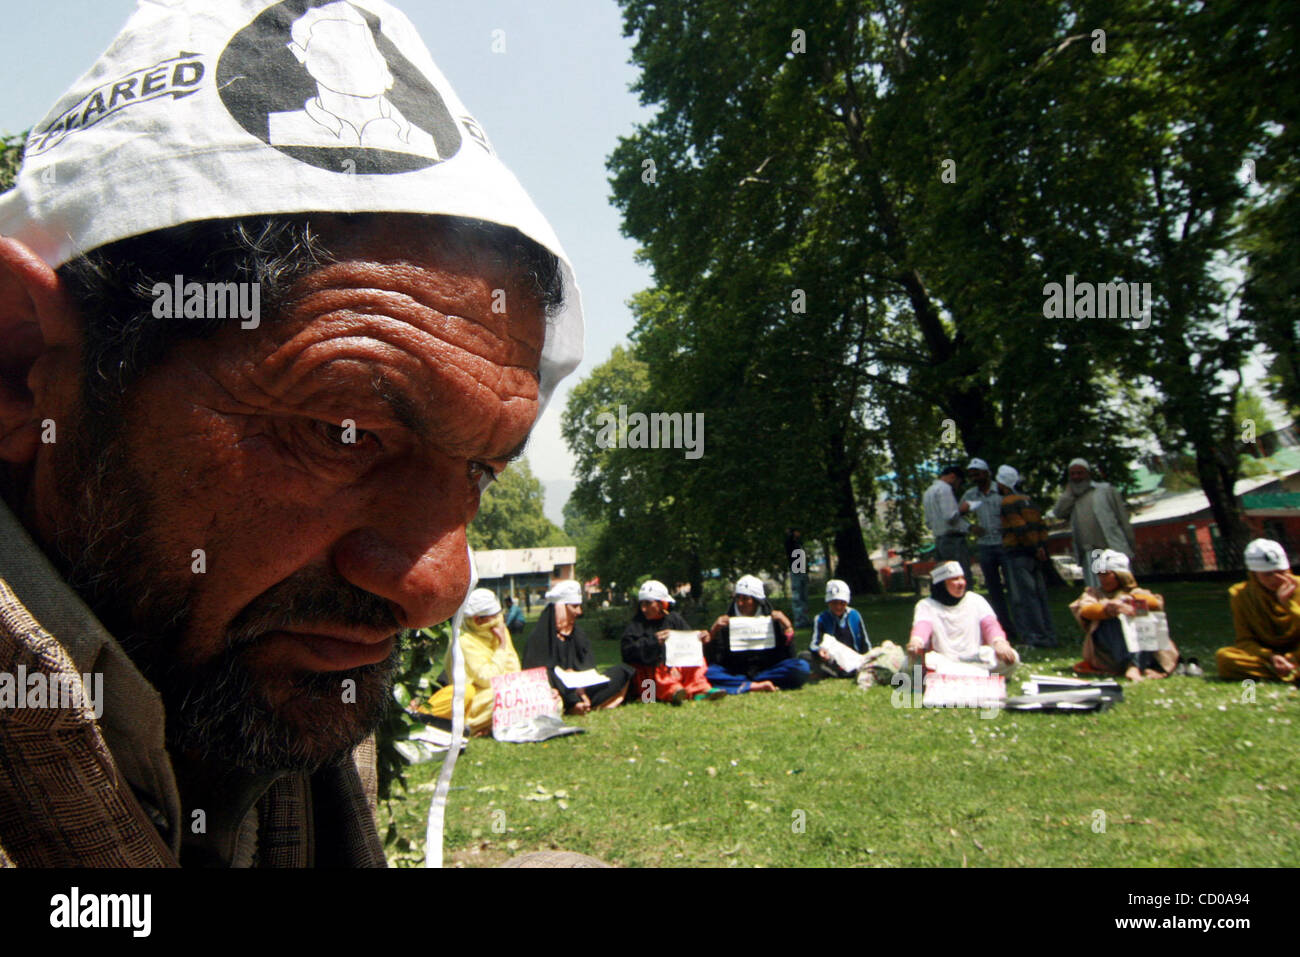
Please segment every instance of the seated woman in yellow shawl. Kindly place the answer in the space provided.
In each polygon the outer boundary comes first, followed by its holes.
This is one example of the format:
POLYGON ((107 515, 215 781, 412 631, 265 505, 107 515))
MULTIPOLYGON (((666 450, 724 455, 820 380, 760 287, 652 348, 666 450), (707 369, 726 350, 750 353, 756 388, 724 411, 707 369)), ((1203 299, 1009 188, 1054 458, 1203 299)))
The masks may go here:
MULTIPOLYGON (((460 640, 468 684, 465 690, 466 727, 471 736, 491 733, 494 698, 491 681, 493 677, 523 670, 505 624, 501 606, 494 593, 487 589, 480 588, 472 591, 466 600, 460 640)), ((424 711, 438 718, 451 720, 454 688, 450 682, 433 695, 424 711)), ((450 677, 453 671, 449 647, 444 672, 450 677)))
POLYGON ((1300 670, 1300 603, 1297 599, 1297 579, 1292 574, 1285 550, 1277 541, 1257 539, 1248 544, 1245 555, 1249 579, 1229 588, 1236 640, 1234 645, 1218 649, 1216 657, 1220 677, 1231 680, 1279 680, 1295 684, 1300 670))

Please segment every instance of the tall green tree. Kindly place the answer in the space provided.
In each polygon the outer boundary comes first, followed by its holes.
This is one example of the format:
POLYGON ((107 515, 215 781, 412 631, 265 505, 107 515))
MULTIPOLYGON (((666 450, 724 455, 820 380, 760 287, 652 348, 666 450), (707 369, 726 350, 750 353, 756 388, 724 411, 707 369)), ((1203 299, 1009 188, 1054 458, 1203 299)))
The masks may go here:
POLYGON ((1278 6, 1217 8, 1160 0, 1064 0, 1035 4, 960 0, 915 4, 892 0, 754 0, 738 5, 680 0, 622 0, 643 102, 659 110, 610 157, 615 200, 653 267, 660 301, 674 307, 643 319, 638 341, 659 343, 646 355, 653 381, 672 342, 703 351, 694 361, 739 370, 744 385, 797 375, 805 393, 785 417, 797 425, 784 445, 776 432, 767 448, 776 458, 801 457, 833 491, 844 447, 858 452, 855 475, 883 456, 913 455, 911 462, 892 462, 894 476, 912 476, 943 444, 939 433, 904 443, 879 413, 911 415, 927 430, 952 425, 967 453, 1016 463, 1032 485, 1055 485, 1068 458, 1084 453, 1123 485, 1137 444, 1155 437, 1195 449, 1198 474, 1227 537, 1241 528, 1231 492, 1236 455, 1223 455, 1237 369, 1250 333, 1237 321, 1220 273, 1237 237, 1232 223, 1249 199, 1232 173, 1268 128, 1241 69, 1268 41, 1278 6), (1150 324, 1084 310, 1047 318, 1044 288, 1069 276, 1091 284, 1150 281, 1155 299, 1150 324), (774 308, 797 288, 808 295, 801 323, 774 308), (842 355, 855 374, 831 376, 825 393, 816 382, 842 355), (1153 419, 1142 396, 1164 395, 1163 417, 1153 419), (744 369, 723 357, 727 350, 746 349, 744 369), (818 371, 798 363, 805 354, 825 358, 818 371))
POLYGON ((510 549, 568 545, 572 544, 567 534, 544 515, 544 495, 541 482, 533 475, 526 458, 511 465, 483 492, 478 513, 467 529, 469 544, 476 549, 510 549))
POLYGON ((26 134, 6 135, 0 136, 0 192, 7 190, 12 186, 21 165, 26 134))

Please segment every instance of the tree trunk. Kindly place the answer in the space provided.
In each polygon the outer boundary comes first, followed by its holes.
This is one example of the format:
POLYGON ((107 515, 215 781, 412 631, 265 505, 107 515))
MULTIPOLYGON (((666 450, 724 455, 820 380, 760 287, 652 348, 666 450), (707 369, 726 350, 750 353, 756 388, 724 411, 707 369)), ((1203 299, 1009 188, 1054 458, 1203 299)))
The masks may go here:
POLYGON ((881 590, 878 576, 870 561, 863 537, 852 481, 852 465, 846 453, 842 433, 832 437, 828 465, 828 475, 835 503, 835 523, 834 544, 838 560, 833 576, 844 580, 854 593, 877 593, 881 590))
POLYGON ((1241 568, 1244 563, 1244 550, 1251 533, 1243 518, 1242 511, 1234 493, 1238 467, 1233 451, 1197 442, 1194 446, 1196 467, 1201 486, 1208 499, 1211 511, 1218 528, 1222 544, 1219 559, 1220 567, 1241 568))
POLYGON ((691 587, 691 599, 698 606, 702 607, 704 593, 703 584, 703 572, 698 551, 693 545, 688 552, 688 574, 691 587))

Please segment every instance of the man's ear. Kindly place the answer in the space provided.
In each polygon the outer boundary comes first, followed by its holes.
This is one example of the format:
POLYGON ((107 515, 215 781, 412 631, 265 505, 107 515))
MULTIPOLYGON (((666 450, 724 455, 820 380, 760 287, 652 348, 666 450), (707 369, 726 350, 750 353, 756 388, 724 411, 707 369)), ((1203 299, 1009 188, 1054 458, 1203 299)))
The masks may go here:
POLYGON ((60 405, 51 394, 57 387, 75 384, 80 361, 81 333, 76 310, 54 269, 22 243, 10 237, 0 237, 0 461, 24 463, 33 459, 41 437, 41 414, 60 405))

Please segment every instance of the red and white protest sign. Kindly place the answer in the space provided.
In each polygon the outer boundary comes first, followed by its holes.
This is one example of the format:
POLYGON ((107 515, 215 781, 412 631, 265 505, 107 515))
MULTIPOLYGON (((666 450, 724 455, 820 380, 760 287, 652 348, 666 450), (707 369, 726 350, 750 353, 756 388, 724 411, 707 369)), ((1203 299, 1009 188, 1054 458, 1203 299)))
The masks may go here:
POLYGON ((517 723, 539 715, 551 715, 558 718, 559 714, 545 668, 539 667, 492 677, 491 681, 494 698, 493 717, 493 733, 517 723))

